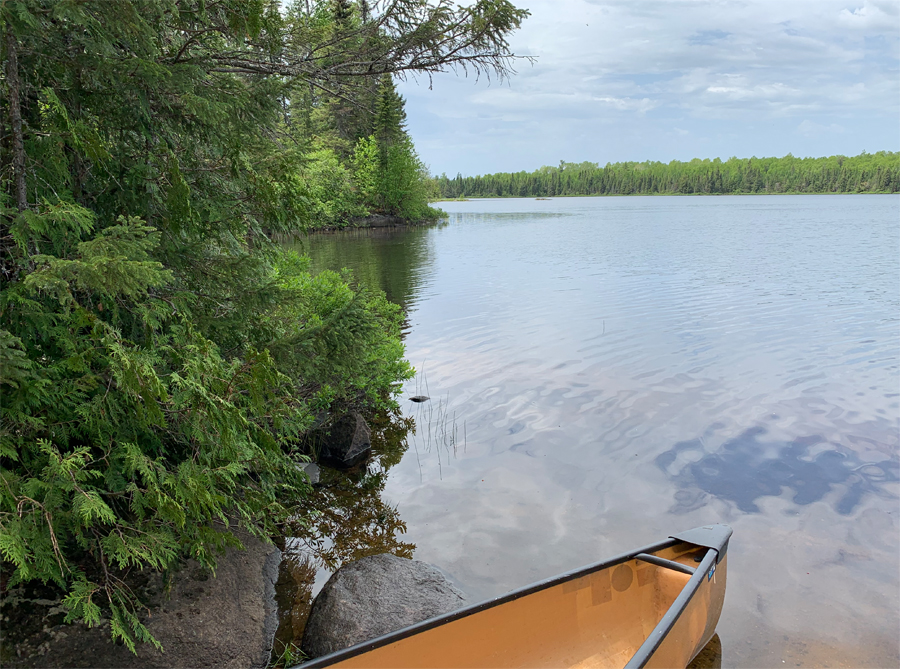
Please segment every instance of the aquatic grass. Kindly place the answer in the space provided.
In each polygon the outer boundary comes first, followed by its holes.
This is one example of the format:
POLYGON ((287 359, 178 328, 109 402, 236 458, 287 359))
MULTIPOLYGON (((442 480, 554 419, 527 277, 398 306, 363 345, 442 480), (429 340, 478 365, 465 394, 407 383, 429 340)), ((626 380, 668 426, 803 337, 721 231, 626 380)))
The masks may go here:
POLYGON ((413 415, 414 425, 407 438, 415 451, 420 474, 422 478, 422 464, 419 445, 424 453, 435 453, 437 457, 439 475, 442 480, 443 465, 449 462, 449 457, 457 457, 460 444, 465 454, 467 447, 467 427, 465 419, 463 422, 461 439, 456 409, 452 409, 449 392, 444 396, 440 396, 436 399, 431 398, 424 361, 415 377, 415 397, 427 396, 429 400, 416 403, 413 415))

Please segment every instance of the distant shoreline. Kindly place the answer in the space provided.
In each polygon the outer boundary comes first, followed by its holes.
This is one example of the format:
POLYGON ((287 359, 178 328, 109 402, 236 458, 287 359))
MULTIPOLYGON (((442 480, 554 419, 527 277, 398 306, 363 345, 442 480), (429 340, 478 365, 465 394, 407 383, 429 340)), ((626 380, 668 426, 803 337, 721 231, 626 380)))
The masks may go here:
POLYGON ((469 202, 479 200, 508 199, 518 199, 542 201, 565 198, 587 197, 591 198, 640 197, 716 197, 739 196, 771 196, 794 195, 828 196, 843 195, 899 195, 899 191, 868 191, 860 192, 856 191, 822 192, 794 191, 782 191, 778 192, 745 192, 723 193, 607 193, 581 194, 566 194, 547 196, 493 195, 475 195, 464 198, 443 198, 428 201, 432 203, 455 202, 469 202))
POLYGON ((445 173, 435 179, 438 194, 447 199, 486 197, 579 197, 644 195, 837 194, 870 193, 882 194, 900 192, 900 152, 879 151, 850 157, 840 155, 817 158, 797 158, 793 156, 720 160, 698 159, 665 163, 652 161, 608 163, 604 166, 591 162, 571 163, 563 161, 557 166, 545 166, 533 171, 503 172, 465 177, 460 174, 450 179, 445 173))

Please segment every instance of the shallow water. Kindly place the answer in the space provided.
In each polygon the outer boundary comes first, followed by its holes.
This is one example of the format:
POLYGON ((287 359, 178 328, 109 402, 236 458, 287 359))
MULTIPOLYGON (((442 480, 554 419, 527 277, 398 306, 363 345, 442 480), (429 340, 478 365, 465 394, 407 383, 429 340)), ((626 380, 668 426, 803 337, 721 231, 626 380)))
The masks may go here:
POLYGON ((719 630, 722 666, 900 666, 900 532, 898 528, 900 382, 900 197, 892 196, 629 197, 446 202, 447 224, 419 229, 309 236, 300 243, 318 267, 346 267, 408 308, 407 355, 420 372, 405 395, 429 394, 430 402, 404 405, 418 425, 404 456, 388 473, 382 496, 406 524, 404 541, 416 545, 415 557, 439 566, 479 600, 698 525, 723 521, 735 529, 729 554, 729 586, 719 630))

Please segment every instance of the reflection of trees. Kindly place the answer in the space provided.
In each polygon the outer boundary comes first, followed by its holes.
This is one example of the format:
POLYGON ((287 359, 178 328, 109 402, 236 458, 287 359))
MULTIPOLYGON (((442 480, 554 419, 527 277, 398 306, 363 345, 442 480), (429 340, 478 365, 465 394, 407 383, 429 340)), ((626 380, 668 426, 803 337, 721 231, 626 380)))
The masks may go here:
POLYGON ((284 657, 285 648, 299 647, 312 602, 315 579, 318 569, 333 571, 342 565, 369 555, 388 553, 411 559, 416 545, 399 540, 407 529, 396 508, 385 503, 381 496, 387 480, 388 470, 400 461, 408 446, 407 437, 415 424, 412 418, 404 417, 397 412, 386 416, 378 416, 370 421, 373 456, 371 463, 355 472, 341 472, 322 467, 319 480, 289 530, 285 543, 276 591, 276 599, 279 609, 279 625, 273 649, 273 660, 284 657))
MULTIPOLYGON (((416 545, 400 540, 407 529, 396 508, 384 503, 382 496, 389 470, 400 461, 408 446, 408 435, 416 429, 414 420, 396 413, 369 418, 373 456, 371 462, 358 471, 344 473, 322 467, 320 478, 287 532, 276 590, 276 599, 279 609, 279 625, 273 645, 272 657, 274 664, 289 665, 299 661, 293 649, 299 649, 312 601, 317 572, 321 570, 334 571, 342 565, 369 555, 385 553, 411 558, 416 545)), ((407 309, 415 301, 420 288, 424 268, 432 262, 427 237, 429 228, 351 230, 330 234, 316 234, 285 241, 285 245, 310 256, 313 271, 350 269, 356 281, 370 289, 384 291, 388 299, 407 309)))
POLYGON ((721 641, 718 634, 714 635, 704 648, 697 655, 688 666, 687 669, 721 669, 722 665, 722 648, 721 641))
POLYGON ((325 269, 339 270, 346 267, 352 270, 355 279, 370 289, 384 291, 389 300, 407 308, 417 295, 421 281, 422 269, 431 262, 430 250, 427 240, 430 226, 393 229, 356 229, 326 234, 316 233, 299 238, 288 244, 301 252, 310 255, 314 272, 325 269))
POLYGON ((298 519, 291 527, 291 535, 306 546, 311 556, 323 567, 333 571, 343 564, 370 555, 385 553, 411 558, 415 545, 401 541, 397 536, 406 533, 406 526, 395 507, 385 504, 381 496, 387 481, 387 471, 400 460, 407 447, 407 436, 414 425, 413 419, 394 414, 377 417, 370 422, 373 456, 372 463, 356 472, 344 472, 323 468, 320 478, 298 519))
POLYGON ((387 415, 376 416, 370 423, 373 454, 377 459, 380 467, 385 472, 400 462, 409 445, 408 441, 410 434, 416 434, 416 424, 414 418, 405 416, 398 410, 387 415))
POLYGON ((411 558, 415 545, 400 541, 397 536, 406 532, 406 527, 396 508, 385 504, 381 497, 386 481, 386 471, 364 472, 354 475, 323 469, 320 482, 304 515, 304 521, 293 526, 293 535, 307 547, 311 555, 326 568, 334 570, 343 564, 370 555, 385 553, 411 558))
POLYGON ((279 623, 273 642, 272 661, 280 665, 294 664, 299 658, 294 656, 300 645, 312 603, 312 592, 315 581, 316 571, 315 565, 308 555, 294 549, 294 545, 288 544, 283 551, 278 580, 275 586, 275 598, 279 616, 279 623))

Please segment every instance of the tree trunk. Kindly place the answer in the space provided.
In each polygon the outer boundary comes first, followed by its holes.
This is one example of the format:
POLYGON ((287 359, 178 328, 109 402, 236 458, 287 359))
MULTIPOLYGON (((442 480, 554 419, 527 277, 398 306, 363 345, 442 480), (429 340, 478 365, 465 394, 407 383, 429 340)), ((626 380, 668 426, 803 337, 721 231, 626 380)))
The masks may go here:
POLYGON ((17 56, 17 41, 12 32, 11 26, 7 25, 7 59, 6 68, 12 137, 12 145, 15 199, 18 211, 24 211, 27 207, 27 196, 25 176, 25 157, 20 98, 20 83, 17 56))
MULTIPOLYGON (((86 175, 87 168, 81 156, 81 152, 74 147, 69 147, 72 157, 73 194, 75 201, 79 204, 84 205, 83 186, 86 175)), ((80 120, 82 115, 81 102, 83 96, 82 73, 81 63, 79 61, 74 71, 74 106, 75 118, 80 120)), ((66 40, 67 44, 67 50, 71 51, 71 39, 67 36, 66 40)))

